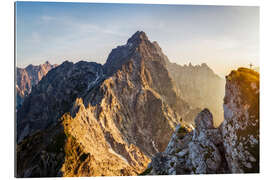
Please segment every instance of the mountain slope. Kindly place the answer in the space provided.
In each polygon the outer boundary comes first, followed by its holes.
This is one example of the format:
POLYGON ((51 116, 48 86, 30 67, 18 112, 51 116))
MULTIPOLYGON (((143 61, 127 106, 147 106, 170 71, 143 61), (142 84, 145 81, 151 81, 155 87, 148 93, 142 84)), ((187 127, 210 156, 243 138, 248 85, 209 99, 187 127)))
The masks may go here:
POLYGON ((22 105, 23 101, 31 92, 33 86, 37 85, 38 82, 53 68, 57 66, 58 65, 51 65, 47 60, 45 63, 37 66, 30 65, 25 68, 16 68, 16 101, 16 107, 18 107, 22 105))
POLYGON ((103 67, 95 63, 81 62, 75 64, 66 62, 50 71, 32 91, 26 99, 18 113, 18 137, 17 158, 26 160, 18 164, 18 177, 47 176, 91 176, 114 175, 136 175, 143 171, 155 153, 165 150, 175 127, 180 122, 185 123, 181 117, 190 112, 189 105, 181 99, 179 93, 172 80, 166 67, 164 56, 159 50, 154 43, 150 42, 144 32, 137 32, 128 40, 126 45, 113 49, 103 67), (42 171, 44 166, 47 166, 46 172, 42 171))

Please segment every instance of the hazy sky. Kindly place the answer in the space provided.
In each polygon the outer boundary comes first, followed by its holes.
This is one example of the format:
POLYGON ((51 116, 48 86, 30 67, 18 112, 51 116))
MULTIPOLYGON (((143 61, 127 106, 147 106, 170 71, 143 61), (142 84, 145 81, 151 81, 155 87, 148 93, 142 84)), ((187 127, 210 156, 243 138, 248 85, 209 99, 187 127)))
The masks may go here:
POLYGON ((40 64, 46 61, 59 64, 66 60, 74 61, 85 60, 98 62, 103 64, 106 60, 112 48, 125 44, 128 38, 138 30, 143 30, 151 41, 157 41, 171 62, 175 62, 179 64, 199 64, 206 62, 217 73, 222 77, 231 69, 240 66, 247 66, 250 62, 257 66, 259 65, 259 7, 206 6, 168 5, 108 4, 76 3, 51 3, 29 2, 16 2, 16 38, 17 66, 24 67, 29 64, 40 64))

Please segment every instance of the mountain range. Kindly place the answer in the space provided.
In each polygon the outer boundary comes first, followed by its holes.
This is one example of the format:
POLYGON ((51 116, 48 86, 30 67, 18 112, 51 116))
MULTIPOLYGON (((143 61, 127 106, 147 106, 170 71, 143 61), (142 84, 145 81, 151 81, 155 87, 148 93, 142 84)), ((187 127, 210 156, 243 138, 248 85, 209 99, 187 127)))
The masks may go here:
MULTIPOLYGON (((21 73, 17 73, 17 123, 16 127, 17 137, 16 157, 17 163, 16 173, 18 177, 92 176, 104 176, 150 174, 208 173, 245 172, 239 170, 240 165, 233 169, 235 157, 229 158, 222 156, 233 151, 223 147, 229 146, 231 139, 240 134, 227 127, 228 118, 223 121, 222 100, 225 94, 224 101, 231 98, 229 91, 228 79, 225 88, 225 80, 219 77, 205 64, 194 66, 182 66, 171 63, 160 47, 157 42, 151 42, 143 31, 139 31, 129 38, 126 44, 113 49, 104 65, 93 62, 82 61, 75 63, 66 61, 59 65, 51 65, 47 62, 43 65, 32 68, 19 69, 21 73), (220 159, 226 159, 226 163, 211 171, 187 164, 184 170, 168 170, 160 173, 159 168, 167 169, 161 166, 156 167, 154 162, 160 162, 164 160, 156 161, 158 153, 165 152, 164 157, 168 154, 168 147, 174 149, 175 131, 181 129, 180 134, 184 137, 187 145, 198 140, 191 138, 200 126, 204 129, 213 129, 217 139, 229 136, 225 144, 220 142, 203 144, 206 149, 218 147, 217 153, 221 154, 220 159), (233 133, 237 134, 231 137, 233 133)), ((196 161, 196 157, 191 156, 189 162, 196 161)), ((224 115, 228 114, 226 107, 224 102, 224 115)), ((253 93, 250 98, 256 97, 258 93, 253 93)), ((231 117, 233 122, 237 121, 237 117, 231 117)), ((258 83, 251 85, 258 89, 258 83)), ((259 139, 256 131, 253 137, 259 139)), ((258 79, 256 74, 252 82, 258 79)), ((245 74, 243 69, 239 74, 245 74)), ((204 139, 210 136, 202 135, 204 139)), ((231 94, 238 96, 237 92, 231 94)), ((240 109, 232 109, 233 112, 240 109)), ((253 163, 252 168, 257 164, 253 163)), ((258 119, 258 115, 253 118, 258 119)), ((257 155, 253 158, 257 160, 257 155)), ((178 162, 178 158, 173 162, 178 162)), ((255 167, 254 171, 259 171, 255 167)))

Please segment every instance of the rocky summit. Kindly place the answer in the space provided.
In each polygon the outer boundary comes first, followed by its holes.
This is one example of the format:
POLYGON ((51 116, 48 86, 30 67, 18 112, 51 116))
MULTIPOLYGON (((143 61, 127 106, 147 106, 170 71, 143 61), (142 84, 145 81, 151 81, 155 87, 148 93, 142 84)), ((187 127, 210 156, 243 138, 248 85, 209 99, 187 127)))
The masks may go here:
POLYGON ((195 129, 191 129, 181 124, 177 126, 165 151, 157 154, 152 158, 150 163, 142 175, 195 174, 228 173, 259 173, 259 74, 251 69, 243 68, 237 70, 233 70, 226 78, 226 84, 224 102, 224 121, 217 129, 213 125, 213 117, 211 112, 207 108, 200 112, 195 119, 195 129))
MULTIPOLYGON (((237 79, 238 75, 229 75, 226 80, 226 94, 224 101, 225 121, 217 128, 214 124, 213 114, 207 108, 203 110, 185 99, 184 90, 176 83, 176 79, 168 69, 169 60, 163 53, 157 42, 151 42, 143 31, 138 31, 128 39, 127 43, 112 50, 105 64, 81 61, 76 63, 66 61, 49 71, 36 85, 31 87, 31 92, 25 99, 17 112, 17 134, 16 159, 17 163, 16 172, 16 177, 51 177, 62 176, 66 177, 83 176, 114 176, 148 174, 175 174, 249 172, 243 166, 247 168, 252 172, 256 172, 255 166, 258 161, 255 151, 258 143, 258 134, 252 134, 248 132, 257 128, 258 118, 254 102, 259 93, 258 81, 254 84, 256 73, 244 81, 250 85, 241 84, 237 79), (251 160, 240 161, 246 151, 253 155, 251 160), (240 144, 238 138, 244 138, 252 140, 252 144, 240 144), (242 123, 238 123, 239 117, 237 111, 243 113, 242 123), (244 99, 246 93, 248 93, 249 101, 244 99), (254 125, 253 129, 249 129, 250 124, 254 125), (241 98, 236 103, 236 97, 241 98), (240 147, 250 147, 246 150, 240 147), (233 152, 236 147, 237 153, 233 152), (238 165, 233 164, 237 161, 238 165)), ((246 70, 235 71, 240 73, 239 77, 245 76, 246 70)), ((203 68, 209 70, 207 66, 203 65, 199 69, 203 68)))

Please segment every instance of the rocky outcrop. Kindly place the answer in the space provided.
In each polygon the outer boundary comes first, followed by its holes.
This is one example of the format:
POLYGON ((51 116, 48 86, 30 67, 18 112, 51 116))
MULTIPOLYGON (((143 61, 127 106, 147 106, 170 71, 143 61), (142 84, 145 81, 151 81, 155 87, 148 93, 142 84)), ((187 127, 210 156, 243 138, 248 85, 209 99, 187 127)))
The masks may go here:
POLYGON ((47 176, 74 176, 135 175, 140 173, 145 169, 151 158, 155 153, 165 150, 176 125, 185 120, 180 117, 190 112, 189 104, 182 100, 169 74, 162 54, 155 44, 149 41, 144 32, 136 32, 127 42, 127 44, 116 48, 110 54, 107 61, 103 67, 95 63, 81 62, 75 64, 66 62, 50 71, 32 91, 26 99, 18 113, 18 146, 17 153, 18 157, 26 157, 24 162, 18 168, 18 177, 47 176), (47 135, 51 129, 60 129, 58 135, 47 135), (55 142, 58 148, 48 151, 55 142), (43 166, 48 167, 47 174, 42 171, 43 166), (35 142, 34 138, 40 139, 40 144, 35 142), (50 164, 54 164, 53 169, 49 169, 50 164), (59 157, 61 159, 56 162, 55 157, 59 157), (47 158, 45 162, 43 153, 47 158))
POLYGON ((224 163, 225 158, 222 143, 222 137, 219 129, 213 127, 213 119, 212 115, 208 109, 204 109, 203 111, 198 114, 195 120, 196 129, 194 129, 184 124, 179 124, 176 128, 174 133, 165 151, 154 156, 151 162, 148 166, 148 168, 143 174, 155 175, 184 174, 198 174, 221 173, 227 173, 227 165, 225 161, 224 163))
POLYGON ((141 175, 178 174, 197 174, 220 173, 259 173, 259 74, 252 70, 244 68, 240 68, 236 71, 232 71, 226 78, 226 85, 224 101, 224 121, 217 129, 213 125, 213 117, 209 110, 205 109, 199 113, 195 120, 195 129, 192 130, 184 124, 178 125, 165 151, 157 154, 153 157, 148 167, 141 175))
POLYGON ((226 157, 229 167, 229 168, 232 173, 249 173, 259 172, 259 88, 259 73, 249 69, 245 68, 239 68, 239 69, 230 73, 226 78, 226 88, 224 100, 224 117, 225 119, 221 127, 223 137, 224 145, 226 152, 226 157))
POLYGON ((53 68, 57 66, 58 65, 51 65, 47 60, 45 63, 37 66, 31 65, 29 65, 25 68, 16 68, 16 104, 17 102, 16 106, 17 108, 21 106, 23 102, 23 101, 31 92, 33 86, 37 85, 38 82, 53 68))

